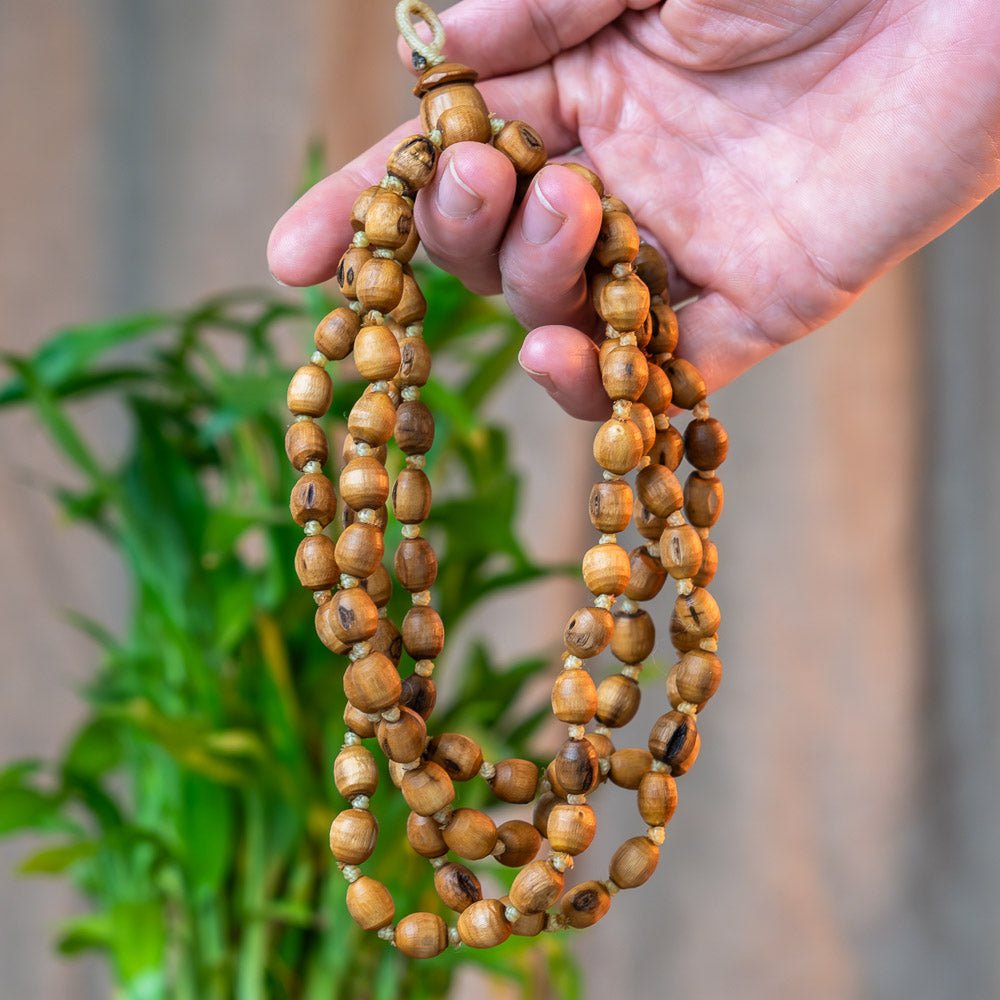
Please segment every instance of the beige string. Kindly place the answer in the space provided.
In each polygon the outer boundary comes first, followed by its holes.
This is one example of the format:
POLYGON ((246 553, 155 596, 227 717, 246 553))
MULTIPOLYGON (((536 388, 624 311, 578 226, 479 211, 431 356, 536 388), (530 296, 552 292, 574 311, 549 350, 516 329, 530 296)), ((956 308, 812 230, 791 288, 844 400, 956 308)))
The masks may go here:
POLYGON ((445 34, 443 26, 436 13, 422 0, 400 0, 396 8, 396 20, 399 31, 413 52, 425 61, 427 66, 437 65, 445 60, 442 52, 445 41, 445 34), (431 43, 424 42, 417 33, 413 21, 414 16, 426 23, 433 33, 431 43))

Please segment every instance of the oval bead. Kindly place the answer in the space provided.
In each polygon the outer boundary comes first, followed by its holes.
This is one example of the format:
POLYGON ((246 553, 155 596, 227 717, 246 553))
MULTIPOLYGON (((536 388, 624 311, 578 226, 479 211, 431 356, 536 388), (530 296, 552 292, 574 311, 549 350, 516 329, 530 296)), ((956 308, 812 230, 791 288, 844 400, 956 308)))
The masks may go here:
POLYGON ((345 864, 360 865, 370 857, 376 845, 378 834, 378 826, 374 816, 369 811, 351 808, 340 812, 331 825, 329 838, 331 851, 337 860, 345 864))
POLYGON ((394 940, 397 950, 410 958, 434 958, 446 949, 448 941, 447 927, 441 917, 431 913, 417 912, 402 918, 396 926, 394 940))
POLYGON ((460 913, 476 902, 482 899, 482 889, 480 881, 472 871, 464 865, 456 863, 448 863, 437 869, 434 875, 434 887, 441 901, 450 909, 460 913))
POLYGON ((560 912, 569 926, 576 928, 590 927, 602 918, 610 910, 611 898, 606 886, 594 879, 578 884, 565 894, 560 903, 560 912))

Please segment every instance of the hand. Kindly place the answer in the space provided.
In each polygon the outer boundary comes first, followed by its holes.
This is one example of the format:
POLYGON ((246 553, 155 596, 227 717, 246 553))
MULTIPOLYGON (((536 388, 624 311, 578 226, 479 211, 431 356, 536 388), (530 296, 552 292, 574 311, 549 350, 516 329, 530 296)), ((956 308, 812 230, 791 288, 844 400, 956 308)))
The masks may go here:
MULTIPOLYGON (((1000 5, 989 0, 667 0, 465 0, 446 12, 447 55, 479 69, 488 106, 504 118, 522 118, 540 130, 552 155, 583 147, 574 158, 593 167, 629 206, 649 241, 664 251, 672 268, 672 300, 698 295, 680 310, 681 350, 702 369, 711 389, 724 384, 767 355, 823 324, 844 309, 873 278, 943 232, 1000 185, 1000 5)), ((462 143, 443 152, 436 181, 417 198, 416 217, 428 254, 479 294, 502 291, 529 333, 520 362, 570 414, 598 419, 606 410, 591 331, 595 322, 583 290, 582 269, 600 226, 598 197, 580 177, 558 166, 544 167, 512 221, 514 174, 504 156, 489 147, 462 143)), ((287 284, 306 285, 330 278, 351 235, 348 216, 357 191, 382 177, 386 154, 396 140, 417 129, 412 122, 309 191, 276 225, 269 244, 271 272, 287 284)))

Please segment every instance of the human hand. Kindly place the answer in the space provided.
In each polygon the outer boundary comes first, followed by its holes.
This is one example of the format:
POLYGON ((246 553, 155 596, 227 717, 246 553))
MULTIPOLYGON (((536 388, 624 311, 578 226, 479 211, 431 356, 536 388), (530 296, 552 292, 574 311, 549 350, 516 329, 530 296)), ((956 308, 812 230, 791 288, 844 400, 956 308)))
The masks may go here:
MULTIPOLYGON (((681 354, 695 362, 715 389, 767 355, 823 324, 845 308, 873 278, 944 231, 1000 185, 1000 6, 986 0, 673 0, 464 0, 445 13, 447 55, 478 69, 488 106, 504 118, 523 118, 543 133, 551 156, 582 147, 572 158, 592 166, 630 207, 647 239, 666 253, 672 269, 672 299, 698 297, 680 310, 681 354)), ((585 180, 559 167, 544 167, 513 219, 514 173, 505 157, 488 146, 461 143, 443 152, 435 181, 416 199, 416 219, 428 255, 478 293, 502 292, 529 333, 521 353, 522 366, 572 415, 598 419, 606 410, 582 273, 600 225, 600 202, 585 180)), ((271 271, 287 284, 306 285, 331 278, 351 235, 349 212, 358 191, 381 178, 388 149, 417 127, 411 122, 309 191, 275 226, 268 249, 271 271)))

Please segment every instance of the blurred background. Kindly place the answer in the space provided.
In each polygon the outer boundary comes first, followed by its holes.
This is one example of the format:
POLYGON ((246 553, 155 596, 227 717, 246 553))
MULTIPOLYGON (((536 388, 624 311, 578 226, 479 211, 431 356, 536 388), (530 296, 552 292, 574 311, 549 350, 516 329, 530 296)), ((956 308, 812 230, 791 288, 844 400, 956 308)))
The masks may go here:
MULTIPOLYGON (((683 791, 658 874, 643 891, 618 896, 611 917, 581 936, 587 998, 643 996, 663 988, 690 999, 797 997, 827 1000, 1000 996, 1000 726, 1000 584, 1000 470, 999 205, 994 198, 939 241, 873 286, 847 314, 717 395, 712 408, 731 432, 726 512, 717 534, 723 567, 714 588, 724 612, 724 682, 703 725, 703 752, 683 791)), ((0 281, 1 349, 25 351, 59 327, 133 310, 187 305, 210 292, 269 282, 263 248, 270 226, 297 193, 310 139, 321 139, 332 166, 350 158, 414 111, 408 76, 395 60, 389 1, 135 0, 12 0, 0 16, 0 133, 4 138, 0 281)), ((0 682, 0 759, 52 753, 82 712, 76 691, 93 655, 60 613, 73 607, 113 627, 124 621, 126 599, 117 558, 91 536, 61 523, 44 487, 60 470, 29 413, 0 418, 5 475, 0 480, 0 626, 5 652, 0 682)), ((552 497, 585 496, 590 482, 589 426, 572 423, 516 373, 495 411, 516 415, 514 460, 526 476, 524 520, 538 558, 574 561, 588 542, 552 497), (559 445, 539 455, 540 436, 559 445)), ((24 843, 0 843, 0 956, 5 998, 108 996, 104 974, 93 958, 62 964, 50 952, 54 927, 81 904, 62 885, 12 875, 24 843)), ((551 585, 516 606, 520 627, 553 636, 577 600, 573 586, 551 585)), ((97 405, 83 414, 88 426, 113 443, 121 433, 114 410, 97 405)), ((661 713, 654 688, 639 729, 661 713)), ((631 836, 632 812, 623 810, 615 838, 631 836)), ((462 980, 454 995, 481 993, 481 986, 462 980)))

